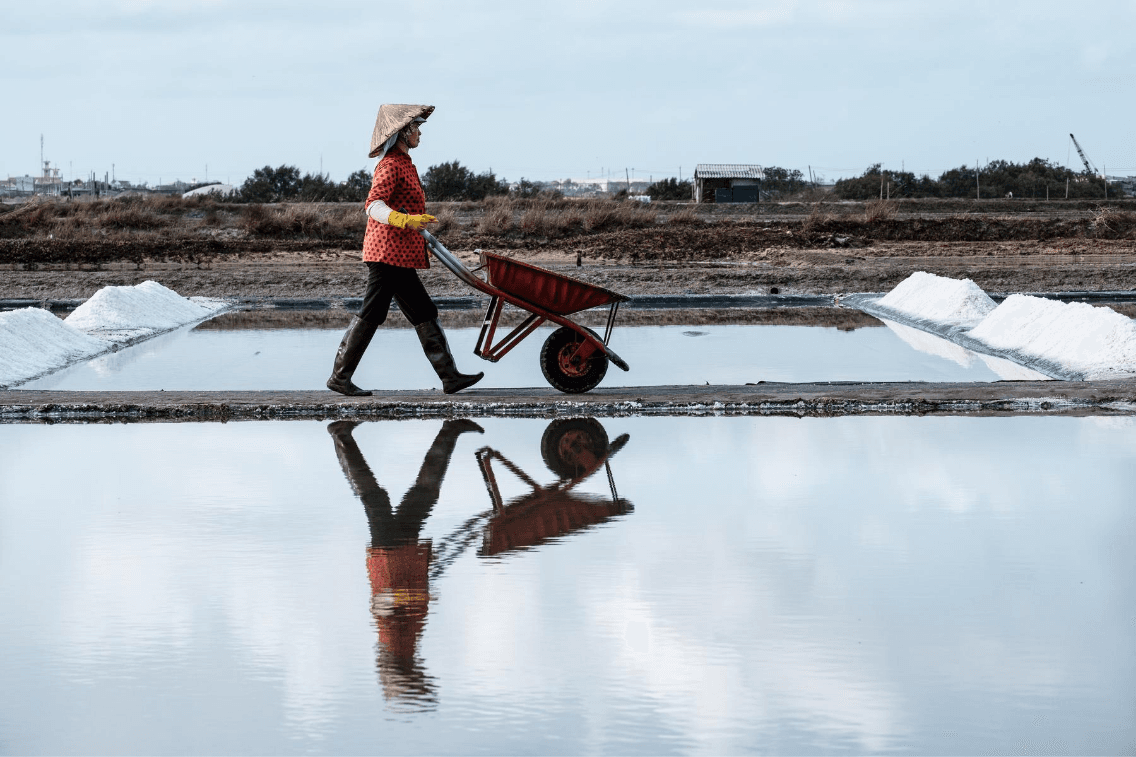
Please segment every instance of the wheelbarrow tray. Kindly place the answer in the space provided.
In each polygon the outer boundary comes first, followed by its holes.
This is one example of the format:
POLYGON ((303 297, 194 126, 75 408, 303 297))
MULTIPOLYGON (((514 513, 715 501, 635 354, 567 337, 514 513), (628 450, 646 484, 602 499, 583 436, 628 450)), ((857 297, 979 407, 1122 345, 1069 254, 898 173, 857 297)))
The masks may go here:
POLYGON ((566 315, 618 301, 627 301, 627 297, 607 289, 523 262, 492 253, 481 253, 482 263, 487 270, 489 283, 500 290, 555 314, 566 315))
POLYGON ((474 354, 491 362, 499 360, 546 320, 574 331, 584 343, 579 349, 603 352, 614 365, 627 372, 630 366, 608 346, 619 305, 631 299, 627 296, 535 266, 491 253, 481 253, 482 267, 489 269, 486 280, 481 279, 429 232, 423 229, 421 233, 432 255, 464 283, 491 297, 474 354), (570 320, 567 315, 600 305, 610 305, 605 335, 601 338, 590 329, 570 320), (509 334, 494 344, 493 340, 505 302, 526 311, 531 314, 509 334))

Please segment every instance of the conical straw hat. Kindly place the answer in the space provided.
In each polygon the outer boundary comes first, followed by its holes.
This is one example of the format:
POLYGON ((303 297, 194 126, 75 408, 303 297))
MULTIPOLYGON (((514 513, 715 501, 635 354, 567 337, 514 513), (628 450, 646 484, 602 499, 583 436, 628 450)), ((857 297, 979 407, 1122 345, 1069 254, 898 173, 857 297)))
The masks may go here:
POLYGON ((435 108, 431 105, 389 104, 382 104, 379 109, 371 141, 369 157, 377 157, 385 144, 390 138, 417 118, 427 119, 435 108))

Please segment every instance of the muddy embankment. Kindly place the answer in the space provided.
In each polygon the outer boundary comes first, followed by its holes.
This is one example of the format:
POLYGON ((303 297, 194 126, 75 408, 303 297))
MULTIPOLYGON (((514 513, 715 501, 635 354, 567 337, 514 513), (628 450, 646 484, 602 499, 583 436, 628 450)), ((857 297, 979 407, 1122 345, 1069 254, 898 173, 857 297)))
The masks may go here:
MULTIPOLYGON (((505 253, 629 294, 832 293, 888 290, 916 270, 972 279, 987 291, 1136 291, 1136 200, 1111 203, 990 201, 969 206, 963 201, 908 201, 888 203, 789 203, 773 206, 684 206, 664 203, 655 208, 573 210, 570 205, 522 206, 492 216, 470 204, 438 211, 446 218, 438 236, 472 265, 478 249, 505 253)), ((106 285, 134 284, 152 278, 187 296, 335 298, 361 295, 365 281, 358 253, 362 228, 349 208, 307 209, 291 207, 251 214, 237 205, 198 211, 182 209, 169 218, 137 212, 113 221, 99 215, 89 229, 78 215, 51 217, 42 209, 29 227, 32 210, 0 214, 0 298, 85 298, 106 285)), ((428 288, 438 295, 461 296, 469 292, 448 272, 436 266, 423 274, 428 288)))

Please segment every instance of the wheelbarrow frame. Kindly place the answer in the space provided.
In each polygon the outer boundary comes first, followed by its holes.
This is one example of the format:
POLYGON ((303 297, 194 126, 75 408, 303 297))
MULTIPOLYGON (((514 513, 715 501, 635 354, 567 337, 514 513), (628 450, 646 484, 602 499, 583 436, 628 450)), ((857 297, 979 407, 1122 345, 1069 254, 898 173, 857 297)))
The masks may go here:
POLYGON ((440 263, 466 284, 491 297, 473 354, 491 362, 497 362, 546 321, 571 329, 582 338, 573 356, 585 361, 599 351, 623 371, 629 371, 629 365, 609 347, 619 306, 631 298, 537 267, 526 265, 534 276, 566 280, 610 294, 606 329, 602 339, 592 330, 578 324, 561 314, 553 312, 544 304, 533 302, 501 289, 475 274, 486 267, 486 253, 481 253, 481 265, 472 271, 427 230, 421 230, 428 249, 440 263), (495 344, 493 343, 505 303, 510 304, 529 313, 525 320, 495 344))

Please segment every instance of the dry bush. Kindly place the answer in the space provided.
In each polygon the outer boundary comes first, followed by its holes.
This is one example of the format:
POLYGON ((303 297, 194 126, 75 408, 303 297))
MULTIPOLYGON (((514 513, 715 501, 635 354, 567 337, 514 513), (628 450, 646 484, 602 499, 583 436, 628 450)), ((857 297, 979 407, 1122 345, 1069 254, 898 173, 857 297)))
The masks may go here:
POLYGON ((296 236, 310 236, 319 235, 327 229, 328 223, 319 213, 307 208, 299 208, 295 206, 275 207, 256 204, 246 206, 241 221, 241 227, 252 236, 278 238, 296 236))
POLYGON ((94 225, 99 228, 111 230, 152 230, 166 227, 170 225, 170 220, 152 209, 144 206, 139 203, 123 203, 115 207, 109 207, 100 215, 94 219, 94 225))
POLYGON ((326 214, 316 208, 300 205, 288 205, 282 213, 285 226, 295 235, 306 237, 322 238, 326 236, 331 225, 326 214))
POLYGON ((358 203, 337 203, 321 206, 317 209, 326 223, 323 233, 324 237, 330 239, 358 239, 361 244, 362 237, 365 231, 368 218, 358 203))
POLYGON ((537 202, 526 210, 524 215, 520 217, 520 228, 521 232, 550 239, 556 239, 584 225, 584 218, 578 209, 558 207, 559 203, 546 200, 541 202, 537 202))
POLYGON ((897 210, 896 205, 889 200, 873 200, 865 204, 865 220, 870 223, 873 222, 890 220, 896 216, 897 210))
POLYGON ((667 220, 667 224, 680 225, 702 224, 702 220, 698 213, 697 205, 690 204, 670 215, 667 220))
POLYGON ((433 214, 437 220, 437 224, 433 224, 430 228, 432 233, 442 233, 458 227, 457 215, 455 210, 451 205, 440 209, 433 214))
POLYGON ((829 213, 822 203, 818 202, 813 204, 808 215, 805 218, 802 224, 802 232, 806 234, 811 234, 820 230, 826 224, 834 220, 833 214, 829 213))
POLYGON ((587 231, 601 231, 622 228, 640 228, 653 225, 657 222, 657 211, 649 206, 633 202, 622 202, 610 200, 589 200, 584 205, 582 216, 582 226, 587 231))
POLYGON ((1106 237, 1112 237, 1119 236, 1136 226, 1136 213, 1128 212, 1109 206, 1100 206, 1094 210, 1089 226, 1095 236, 1106 237))
POLYGON ((554 198, 542 198, 532 202, 522 216, 520 226, 522 234, 550 238, 558 238, 583 225, 583 214, 576 208, 563 207, 563 203, 554 201, 554 198))
POLYGON ((484 201, 484 213, 478 224, 477 229, 479 233, 490 235, 504 234, 513 228, 513 202, 506 196, 491 196, 484 201))

